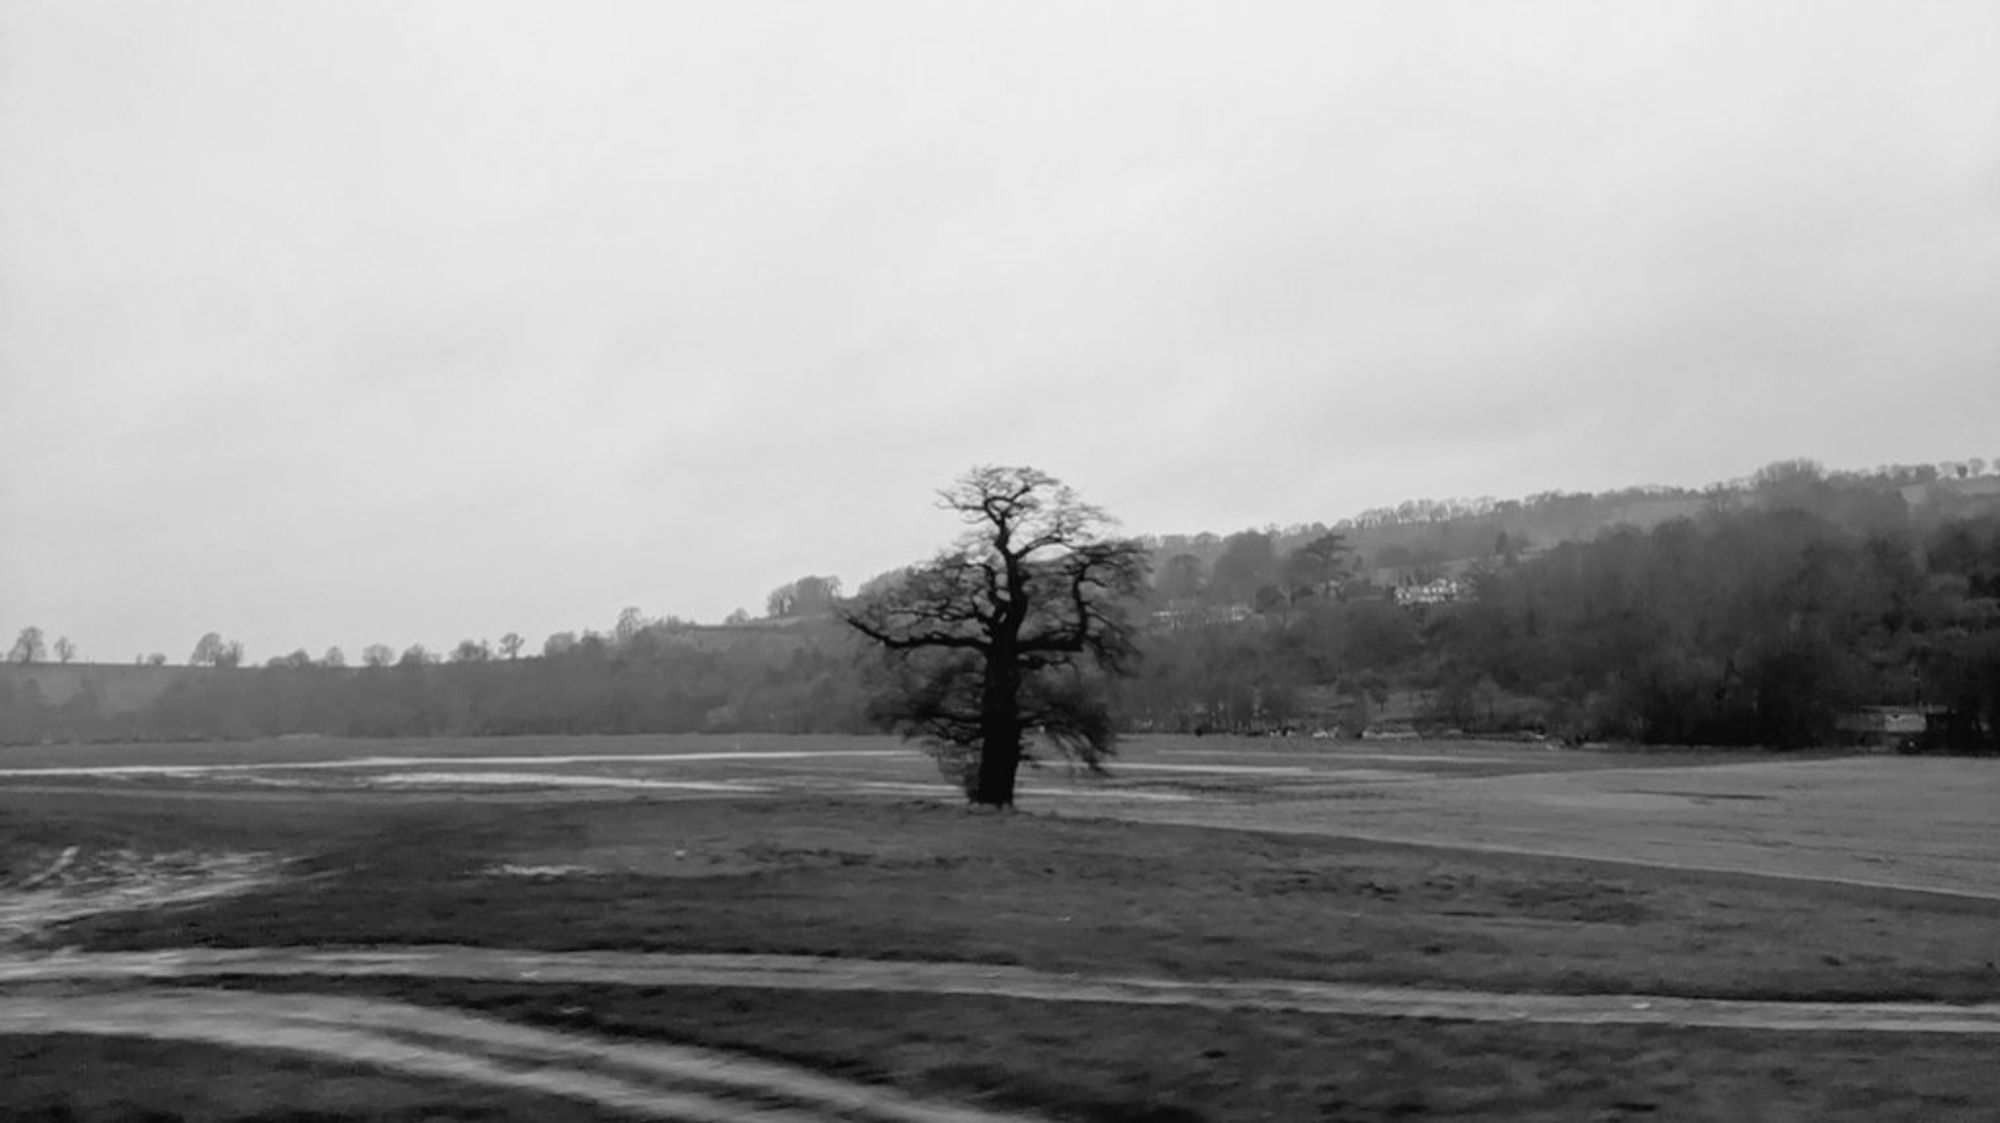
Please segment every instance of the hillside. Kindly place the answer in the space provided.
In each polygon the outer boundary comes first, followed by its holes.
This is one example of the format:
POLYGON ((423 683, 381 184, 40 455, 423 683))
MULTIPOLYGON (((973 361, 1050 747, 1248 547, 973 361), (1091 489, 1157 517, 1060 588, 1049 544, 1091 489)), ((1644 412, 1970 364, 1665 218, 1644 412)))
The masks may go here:
POLYGON ((0 699, 34 697, 47 706, 64 706, 84 698, 90 707, 102 713, 134 713, 148 709, 177 684, 193 685, 215 677, 245 672, 202 667, 79 663, 62 664, 40 663, 30 664, 0 663, 0 699))
POLYGON ((1771 465, 1752 477, 1695 489, 1643 486, 1596 494, 1551 492, 1515 499, 1415 500, 1324 523, 1248 529, 1225 535, 1211 532, 1141 536, 1152 550, 1156 577, 1177 557, 1192 558, 1207 579, 1233 542, 1252 535, 1268 538, 1274 563, 1327 534, 1338 534, 1349 552, 1349 567, 1355 576, 1384 586, 1456 573, 1480 559, 1529 556, 1567 542, 1586 542, 1618 526, 1645 532, 1672 520, 1694 518, 1705 512, 1774 505, 1800 507, 1829 518, 1834 524, 1864 534, 1909 523, 1921 526, 2000 511, 2000 475, 1977 474, 1985 463, 1973 460, 1963 476, 1942 473, 1934 466, 1887 466, 1864 472, 1826 472, 1811 461, 1788 461, 1771 465))

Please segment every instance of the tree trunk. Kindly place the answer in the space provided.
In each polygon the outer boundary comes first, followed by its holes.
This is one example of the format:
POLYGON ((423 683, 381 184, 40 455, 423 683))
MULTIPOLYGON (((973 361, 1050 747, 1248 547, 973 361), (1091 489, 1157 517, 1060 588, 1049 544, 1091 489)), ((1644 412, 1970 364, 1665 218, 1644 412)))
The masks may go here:
POLYGON ((1016 777, 1021 757, 1021 732, 1018 706, 1020 671, 1008 653, 996 653, 988 656, 982 700, 980 754, 976 789, 970 793, 973 803, 1000 808, 1012 808, 1016 777))

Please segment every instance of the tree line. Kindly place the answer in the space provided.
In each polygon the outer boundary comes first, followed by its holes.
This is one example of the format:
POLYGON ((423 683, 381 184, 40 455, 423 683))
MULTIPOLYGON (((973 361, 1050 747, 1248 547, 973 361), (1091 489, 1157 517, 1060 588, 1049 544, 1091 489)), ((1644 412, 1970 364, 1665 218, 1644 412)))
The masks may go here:
MULTIPOLYGON (((1381 568, 1355 546, 1356 528, 1240 532, 1201 546, 1189 540, 1118 540, 1118 628, 1091 634, 1127 675, 1085 676, 1090 694, 1043 690, 1036 726, 1084 730, 1073 744, 1089 755, 1107 730, 1363 732, 1387 722, 1443 731, 1688 744, 1802 746, 1843 740, 1846 721, 1867 706, 1896 706, 1927 714, 1933 744, 1992 750, 2000 724, 2000 514, 1991 500, 1947 490, 1912 500, 1909 488, 1955 477, 1937 472, 1829 474, 1809 462, 1782 462, 1672 518, 1553 544, 1491 528, 1500 510, 1475 513, 1455 552, 1414 569, 1381 568), (1437 573, 1445 591, 1413 599, 1407 582, 1437 573)), ((847 597, 834 577, 806 576, 771 593, 765 618, 712 628, 626 609, 610 632, 557 632, 533 652, 517 633, 444 651, 371 645, 353 666, 337 648, 316 659, 302 651, 245 666, 240 645, 211 632, 196 645, 194 665, 144 707, 113 708, 85 673, 83 693, 55 703, 18 680, 0 679, 0 740, 237 738, 295 733, 365 736, 682 732, 843 732, 965 724, 967 677, 931 696, 930 714, 884 705, 899 681, 941 684, 940 665, 965 662, 966 647, 887 663, 865 652, 930 611, 959 612, 952 600, 896 601, 913 591, 974 593, 979 554, 961 553, 949 572, 935 562, 876 577, 847 597)), ((1063 548, 1020 572, 1061 586, 1063 548)), ((1064 635, 1064 617, 1041 610, 1042 638, 1064 635)))
POLYGON ((648 622, 621 633, 557 633, 539 655, 511 658, 472 653, 479 641, 466 641, 446 659, 415 645, 388 659, 372 646, 360 666, 282 656, 256 668, 219 663, 196 668, 161 668, 173 681, 142 707, 113 707, 104 682, 84 673, 80 692, 58 703, 43 699, 33 683, 0 679, 0 741, 241 739, 298 734, 387 737, 714 732, 858 732, 870 728, 851 641, 830 619, 796 628, 704 628, 677 622, 648 622))
POLYGON ((1195 625, 1153 630, 1139 677, 1124 688, 1127 721, 1167 729, 1365 728, 1394 696, 1418 699, 1405 713, 1418 723, 1473 732, 1530 732, 1573 739, 1789 747, 1838 742, 1845 721, 1866 707, 1900 707, 1932 715, 1933 741, 1963 748, 1993 748, 2000 725, 2000 519, 1987 504, 1942 501, 1914 508, 1899 491, 1792 462, 1763 472, 1752 489, 1644 530, 1627 526, 1528 552, 1499 541, 1483 556, 1459 560, 1449 594, 1439 602, 1403 603, 1397 592, 1349 567, 1325 584, 1299 576, 1327 568, 1232 538, 1205 576, 1171 558, 1154 583, 1162 604, 1204 604, 1256 585, 1246 615, 1165 610, 1157 615, 1195 625))

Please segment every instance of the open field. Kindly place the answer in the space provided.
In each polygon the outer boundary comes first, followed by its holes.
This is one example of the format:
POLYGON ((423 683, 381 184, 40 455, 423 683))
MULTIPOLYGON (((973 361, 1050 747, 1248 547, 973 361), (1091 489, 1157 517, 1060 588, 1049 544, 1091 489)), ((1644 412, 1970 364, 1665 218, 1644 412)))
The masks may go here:
MULTIPOLYGON (((383 743, 305 740, 238 745, 0 749, 0 936, 21 950, 380 948, 798 955, 964 971, 1022 969, 1077 979, 1078 995, 1057 1001, 989 994, 730 986, 697 971, 678 982, 532 979, 486 969, 450 975, 206 977, 213 984, 382 998, 465 1009, 560 1030, 735 1049, 929 1095, 1074 1119, 1676 1118, 1767 1119, 1989 1118, 2000 1079, 1990 1072, 1991 1039, 1949 1034, 1793 1034, 1681 1025, 1487 1025, 1270 1008, 1138 1006, 1085 999, 1094 980, 1139 977, 1225 987, 1249 980, 1574 995, 1833 1001, 1995 1002, 2000 986, 2000 769, 1985 761, 1573 753, 1520 745, 1139 739, 1108 780, 1048 768, 1027 776, 1020 815, 971 814, 912 749, 869 737, 546 739, 383 743)), ((114 994, 144 983, 108 978, 64 984, 114 994)))
MULTIPOLYGON (((2000 896, 2000 761, 1871 756, 1822 758, 1685 752, 1635 753, 1560 751, 1534 745, 1469 742, 1350 742, 1142 736, 1131 740, 1109 779, 1076 775, 1059 764, 1027 773, 1021 805, 1044 814, 1119 818, 1468 847, 2000 896)), ((229 744, 0 747, 0 789, 65 787, 128 791, 350 794, 526 799, 840 796, 956 802, 953 793, 921 755, 889 738, 665 737, 348 741, 312 738, 229 744)))

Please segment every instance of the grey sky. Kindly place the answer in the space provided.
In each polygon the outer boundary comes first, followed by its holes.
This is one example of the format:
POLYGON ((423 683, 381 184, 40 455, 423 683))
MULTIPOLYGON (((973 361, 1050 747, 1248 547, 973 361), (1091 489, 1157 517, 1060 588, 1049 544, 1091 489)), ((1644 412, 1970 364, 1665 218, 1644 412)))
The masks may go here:
POLYGON ((608 625, 624 604, 711 620, 808 571, 860 579, 925 555, 954 531, 930 494, 974 462, 1030 463, 1063 477, 1141 532, 1322 521, 1406 498, 1715 481, 1794 455, 1843 467, 2000 453, 2000 3, 1205 4, 113 3, 11 0, 0 9, 0 630, 36 623, 105 662, 157 650, 179 661, 207 629, 244 640, 256 660, 303 646, 427 643, 608 625))

